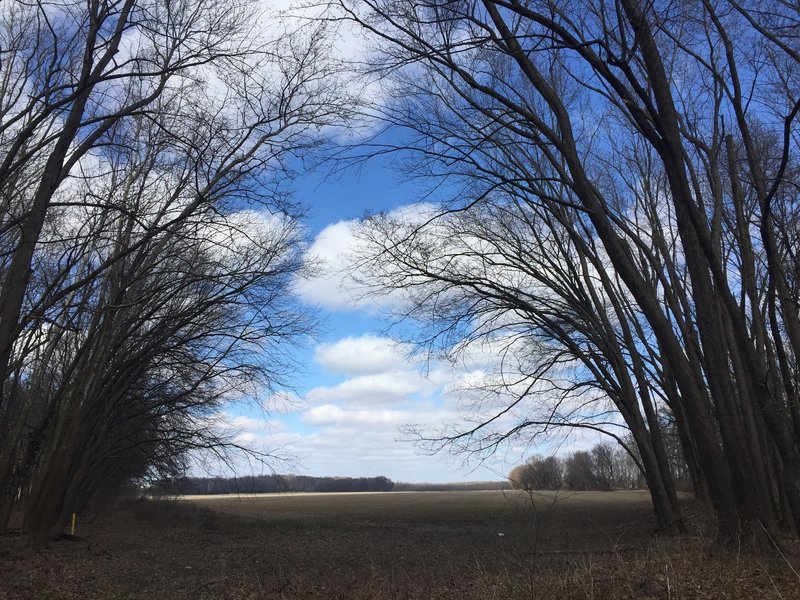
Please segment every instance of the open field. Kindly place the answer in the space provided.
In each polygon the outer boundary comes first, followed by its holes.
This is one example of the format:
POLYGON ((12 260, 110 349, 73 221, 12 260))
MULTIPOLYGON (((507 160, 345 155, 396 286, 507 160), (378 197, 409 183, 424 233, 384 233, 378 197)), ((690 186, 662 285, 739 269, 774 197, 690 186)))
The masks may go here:
POLYGON ((0 548, 0 599, 25 598, 228 598, 232 599, 313 598, 481 598, 800 598, 797 547, 789 545, 787 559, 755 557, 716 550, 703 534, 668 540, 653 535, 648 495, 644 492, 591 492, 560 495, 494 491, 354 494, 309 494, 230 497, 197 497, 169 503, 140 502, 90 523, 79 523, 79 541, 57 541, 44 554, 34 555, 23 548, 23 538, 5 537, 0 548))
POLYGON ((539 492, 532 495, 517 491, 478 491, 474 492, 422 492, 330 494, 272 494, 220 497, 202 496, 185 499, 198 506, 241 517, 294 526, 407 530, 418 536, 423 532, 432 532, 461 539, 466 537, 474 547, 492 553, 499 544, 524 546, 524 551, 548 550, 556 542, 559 550, 584 550, 625 545, 649 534, 650 506, 648 492, 591 492, 569 493, 539 492), (587 536, 587 529, 595 530, 587 536))

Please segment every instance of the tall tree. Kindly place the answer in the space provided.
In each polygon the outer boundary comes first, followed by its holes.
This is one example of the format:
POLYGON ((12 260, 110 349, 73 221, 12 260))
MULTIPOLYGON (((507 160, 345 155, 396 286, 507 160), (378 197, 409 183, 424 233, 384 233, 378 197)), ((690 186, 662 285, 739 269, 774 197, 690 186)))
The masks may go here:
MULTIPOLYGON (((580 310, 608 320, 616 336, 594 337, 592 346, 576 347, 572 359, 599 362, 620 386, 622 370, 629 370, 637 407, 641 406, 661 458, 645 471, 667 477, 654 404, 667 403, 675 416, 685 453, 716 511, 720 541, 737 542, 772 538, 778 527, 790 529, 800 523, 800 456, 797 403, 798 310, 795 279, 796 255, 789 232, 796 224, 795 174, 798 56, 796 40, 790 32, 799 15, 788 3, 709 1, 698 3, 505 0, 445 1, 365 0, 337 3, 338 10, 374 36, 377 51, 370 71, 392 79, 391 99, 377 109, 387 121, 411 132, 402 148, 413 151, 417 174, 441 176, 461 188, 439 214, 393 234, 390 244, 378 244, 375 255, 395 267, 384 280, 391 288, 403 280, 419 292, 414 306, 441 315, 459 299, 449 333, 464 338, 484 324, 483 309, 499 301, 521 305, 528 290, 515 284, 513 298, 506 294, 507 282, 550 275, 540 260, 529 274, 524 267, 528 243, 549 249, 567 239, 581 254, 561 252, 560 272, 583 260, 602 276, 584 271, 577 287, 590 303, 571 293, 568 316, 580 310), (444 250, 450 240, 420 247, 420 233, 457 213, 456 219, 492 222, 490 235, 474 244, 468 261, 444 250)), ((508 306, 501 312, 541 332, 545 324, 508 306)), ((540 283, 556 297, 553 312, 562 315, 563 286, 558 280, 540 283)), ((555 364, 529 352, 529 372, 555 364)), ((606 374, 591 372, 591 381, 602 382, 606 374)), ((546 332, 564 346, 569 339, 546 332)), ((538 292, 543 308, 551 300, 538 292)))
POLYGON ((2 191, 0 280, 0 522, 5 528, 14 507, 21 509, 36 545, 58 532, 67 515, 103 487, 151 472, 179 468, 189 450, 202 447, 221 450, 229 443, 211 418, 223 402, 280 381, 286 365, 284 345, 308 330, 308 315, 292 303, 291 280, 301 269, 298 209, 281 191, 281 182, 291 174, 287 162, 321 145, 320 127, 342 124, 351 105, 330 58, 326 28, 313 26, 287 33, 279 22, 266 20, 253 2, 219 4, 202 0, 83 0, 58 4, 11 2, 0 11, 4 55, 0 94, 0 187, 2 191))

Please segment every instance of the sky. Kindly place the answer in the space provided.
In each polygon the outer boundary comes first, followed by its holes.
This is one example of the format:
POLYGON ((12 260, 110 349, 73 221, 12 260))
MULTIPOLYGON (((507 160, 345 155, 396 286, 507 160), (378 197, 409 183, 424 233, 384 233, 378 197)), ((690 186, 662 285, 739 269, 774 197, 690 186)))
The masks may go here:
MULTIPOLYGON (((396 209, 419 201, 419 189, 401 180, 385 159, 375 159, 330 181, 320 172, 306 174, 294 182, 294 195, 309 210, 303 222, 310 241, 308 252, 320 265, 317 277, 298 281, 296 290, 300 301, 317 312, 322 325, 304 346, 295 350, 300 369, 289 377, 295 389, 275 398, 261 398, 262 405, 231 405, 223 417, 238 431, 237 441, 253 448, 291 457, 291 461, 269 465, 279 471, 319 476, 368 477, 383 475, 397 482, 451 482, 501 479, 521 458, 490 460, 482 465, 465 461, 463 456, 428 455, 411 442, 403 440, 402 425, 420 424, 432 429, 457 418, 455 398, 447 391, 459 374, 452 369, 409 357, 411 347, 392 340, 387 334, 390 323, 374 301, 354 302, 352 289, 343 284, 342 263, 352 241, 351 225, 368 212, 396 209)), ((266 472, 267 468, 257 463, 237 465, 237 475, 266 472)))
MULTIPOLYGON (((477 365, 451 366, 409 357, 411 347, 389 339, 390 323, 379 301, 354 301, 354 292, 343 273, 343 259, 353 242, 352 225, 368 212, 400 210, 423 201, 424 185, 404 181, 387 156, 380 156, 326 178, 326 168, 301 174, 291 187, 296 199, 308 209, 303 223, 309 238, 308 252, 321 266, 318 276, 298 282, 296 290, 300 301, 317 311, 322 324, 315 338, 294 353, 301 368, 290 377, 295 389, 277 397, 261 398, 261 406, 233 405, 221 416, 237 433, 237 441, 253 448, 293 458, 289 462, 270 465, 277 471, 319 476, 369 477, 382 475, 402 482, 449 482, 503 479, 510 469, 535 453, 549 454, 559 449, 555 446, 544 447, 512 446, 478 464, 464 456, 442 453, 431 456, 403 437, 402 426, 416 424, 429 431, 457 421, 462 415, 455 390, 477 365)), ((355 34, 345 32, 343 54, 358 53, 360 42, 355 34)), ((266 472, 267 468, 256 463, 249 465, 237 464, 237 475, 266 472)))
MULTIPOLYGON (((459 374, 441 366, 409 357, 411 347, 392 340, 387 334, 390 322, 373 301, 353 302, 353 290, 343 285, 342 260, 352 241, 351 225, 368 212, 396 209, 419 201, 419 188, 401 180, 385 159, 376 159, 331 181, 323 177, 323 171, 304 175, 293 184, 295 197, 309 209, 304 222, 310 242, 309 253, 319 264, 318 276, 297 282, 298 300, 316 311, 322 323, 314 338, 295 352, 301 370, 289 377, 295 389, 276 398, 262 398, 262 406, 231 405, 224 417, 238 432, 238 441, 251 447, 293 457, 288 463, 271 465, 280 472, 291 471, 306 475, 364 477, 384 475, 398 482, 445 482, 501 479, 520 458, 489 460, 485 464, 465 463, 464 456, 429 455, 402 437, 401 426, 416 423, 433 428, 456 419, 455 400, 447 391, 459 374)), ((266 467, 257 464, 236 466, 239 475, 265 471, 266 467)))
MULTIPOLYGON (((261 398, 261 406, 232 405, 222 417, 237 431, 237 440, 246 446, 290 457, 290 461, 270 464, 275 470, 306 475, 360 477, 385 476, 401 482, 446 482, 498 480, 534 453, 551 454, 558 447, 514 445, 482 462, 444 452, 432 456, 404 437, 402 427, 413 423, 431 431, 460 419, 459 396, 453 390, 479 366, 442 364, 410 356, 412 347, 389 338, 391 322, 381 304, 369 300, 353 301, 354 293, 342 271, 343 259, 353 242, 352 225, 367 212, 401 210, 420 201, 420 186, 402 181, 385 158, 367 162, 357 171, 346 172, 334 180, 326 180, 321 172, 306 174, 294 183, 296 199, 306 205, 309 211, 304 221, 310 244, 308 251, 321 266, 316 277, 298 281, 296 290, 300 301, 316 311, 322 323, 314 338, 294 352, 301 369, 290 376, 294 389, 277 397, 261 398)), ((238 464, 237 476, 269 471, 262 464, 238 464)))

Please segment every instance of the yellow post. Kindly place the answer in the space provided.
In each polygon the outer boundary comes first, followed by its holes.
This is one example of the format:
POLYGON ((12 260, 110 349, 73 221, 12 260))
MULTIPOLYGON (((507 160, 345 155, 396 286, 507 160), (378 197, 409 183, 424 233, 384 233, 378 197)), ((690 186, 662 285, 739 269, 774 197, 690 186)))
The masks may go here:
POLYGON ((73 536, 75 535, 76 523, 76 512, 72 514, 71 524, 70 535, 73 536))

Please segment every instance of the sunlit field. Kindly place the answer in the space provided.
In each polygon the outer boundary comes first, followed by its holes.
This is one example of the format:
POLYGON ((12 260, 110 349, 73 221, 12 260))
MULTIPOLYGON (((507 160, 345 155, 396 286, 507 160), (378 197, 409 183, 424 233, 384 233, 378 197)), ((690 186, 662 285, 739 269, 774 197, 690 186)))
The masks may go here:
MULTIPOLYGON (((599 543, 603 548, 611 538, 616 544, 628 542, 647 534, 646 524, 650 521, 650 503, 648 492, 537 492, 530 494, 519 491, 478 491, 474 492, 425 492, 326 494, 272 494, 214 497, 198 496, 184 498, 193 505, 270 524, 282 523, 298 526, 358 529, 400 529, 412 531, 417 537, 437 532, 441 541, 453 535, 462 540, 467 535, 476 550, 494 552, 500 544, 519 546, 524 551, 544 550, 553 545, 563 550, 566 546, 577 549, 587 549, 599 543)), ((436 543, 436 535, 431 535, 431 543, 436 543)))
MULTIPOLYGON (((533 493, 492 491, 325 494, 284 494, 245 496, 199 496, 170 501, 139 501, 90 523, 87 515, 78 524, 78 541, 57 541, 41 555, 31 555, 16 538, 5 538, 0 553, 0 598, 219 598, 244 599, 313 598, 470 598, 800 598, 796 547, 786 546, 787 556, 767 558, 717 550, 701 527, 683 538, 667 539, 654 533, 648 494, 642 491, 620 492, 533 493)), ((695 525, 704 521, 689 503, 687 511, 695 525)))

